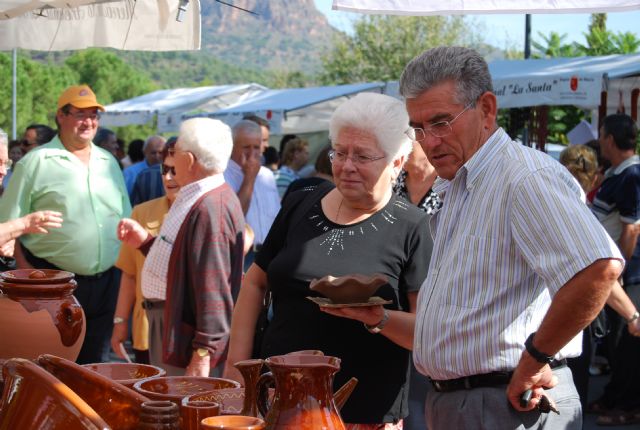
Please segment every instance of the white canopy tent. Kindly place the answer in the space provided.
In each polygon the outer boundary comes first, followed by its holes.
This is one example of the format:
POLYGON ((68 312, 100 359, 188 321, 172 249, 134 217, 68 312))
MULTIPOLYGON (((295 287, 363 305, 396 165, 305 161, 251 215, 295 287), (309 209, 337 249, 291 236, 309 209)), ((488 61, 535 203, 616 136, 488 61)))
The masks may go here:
POLYGON ((250 83, 251 84, 228 85, 170 89, 156 91, 127 100, 105 106, 106 112, 102 115, 101 124, 106 127, 139 124, 137 125, 148 124, 157 118, 157 127, 158 133, 176 131, 184 115, 216 111, 250 98, 267 90, 267 88, 258 84, 250 83))
POLYGON ((512 13, 580 13, 635 10, 640 8, 640 0, 333 0, 333 9, 338 10, 371 14, 422 15, 471 14, 512 13))
POLYGON ((232 126, 245 115, 254 114, 269 120, 272 134, 301 133, 308 133, 328 130, 328 124, 331 115, 338 105, 351 96, 360 92, 384 92, 385 83, 375 82, 334 86, 303 88, 268 90, 219 111, 196 115, 219 119, 232 126))
POLYGON ((17 61, 17 48, 46 51, 85 49, 89 47, 108 47, 125 50, 146 50, 159 51, 200 49, 201 31, 200 4, 198 0, 0 0, 0 50, 13 50, 12 93, 12 138, 16 139, 17 61))
POLYGON ((0 0, 0 50, 7 50, 16 48, 49 51, 84 49, 90 47, 108 47, 126 50, 149 50, 156 51, 179 50, 192 50, 200 48, 200 0, 190 0, 186 9, 181 0, 85 0, 55 1, 0 0), (181 9, 185 9, 180 22, 176 19, 181 9))

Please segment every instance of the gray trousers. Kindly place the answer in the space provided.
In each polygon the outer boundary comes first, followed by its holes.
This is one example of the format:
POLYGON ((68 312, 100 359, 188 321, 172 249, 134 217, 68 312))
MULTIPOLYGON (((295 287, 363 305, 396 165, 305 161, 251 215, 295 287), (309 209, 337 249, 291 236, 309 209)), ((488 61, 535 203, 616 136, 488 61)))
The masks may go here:
POLYGON ((430 390, 427 395, 425 407, 425 414, 428 430, 461 430, 465 429, 508 430, 540 429, 555 430, 582 430, 582 419, 580 399, 572 380, 571 371, 567 366, 554 370, 554 374, 559 378, 559 384, 545 392, 556 402, 560 415, 553 413, 542 413, 536 410, 528 412, 519 412, 512 408, 506 397, 506 386, 462 390, 445 393, 430 390))
MULTIPOLYGON (((163 362, 162 357, 162 336, 163 330, 164 308, 154 308, 152 309, 147 309, 146 311, 149 324, 149 351, 150 363, 166 370, 168 376, 184 376, 186 369, 184 368, 173 366, 163 362)), ((210 376, 221 377, 224 366, 224 361, 221 361, 216 368, 210 370, 210 376)))

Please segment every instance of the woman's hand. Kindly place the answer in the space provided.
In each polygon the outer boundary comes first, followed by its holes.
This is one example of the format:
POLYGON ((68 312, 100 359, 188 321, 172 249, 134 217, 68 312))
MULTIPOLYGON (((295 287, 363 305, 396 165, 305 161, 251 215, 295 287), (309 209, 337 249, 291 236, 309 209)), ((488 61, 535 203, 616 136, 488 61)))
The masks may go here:
POLYGON ((148 238, 149 234, 136 220, 125 218, 118 223, 117 230, 117 236, 119 240, 137 250, 148 238))
POLYGON ((49 228, 60 228, 63 222, 62 215, 60 212, 46 210, 44 211, 39 211, 26 215, 20 219, 24 225, 24 229, 23 234, 30 234, 37 233, 46 234, 49 228))
POLYGON ((324 312, 335 316, 357 320, 369 326, 376 326, 381 322, 384 316, 384 309, 382 305, 376 305, 378 306, 362 307, 346 307, 336 308, 324 306, 320 306, 320 310, 324 312))

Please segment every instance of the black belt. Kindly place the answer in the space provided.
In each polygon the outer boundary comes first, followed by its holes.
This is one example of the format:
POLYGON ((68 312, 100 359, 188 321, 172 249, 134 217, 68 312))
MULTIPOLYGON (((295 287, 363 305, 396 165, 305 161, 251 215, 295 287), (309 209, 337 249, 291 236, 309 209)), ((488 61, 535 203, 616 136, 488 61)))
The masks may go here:
POLYGON ((83 279, 86 280, 96 280, 101 278, 110 272, 111 268, 106 271, 102 272, 91 275, 83 275, 75 274, 74 278, 77 280, 83 279))
MULTIPOLYGON (((508 385, 513 373, 509 371, 505 371, 503 372, 493 372, 485 374, 473 375, 455 379, 438 381, 430 379, 430 381, 437 392, 449 392, 461 390, 468 390, 478 388, 508 385)), ((566 360, 553 360, 550 364, 551 369, 556 369, 567 365, 566 360)))
POLYGON ((164 307, 165 301, 155 300, 150 300, 144 299, 142 302, 142 307, 147 310, 156 309, 163 309, 164 307))

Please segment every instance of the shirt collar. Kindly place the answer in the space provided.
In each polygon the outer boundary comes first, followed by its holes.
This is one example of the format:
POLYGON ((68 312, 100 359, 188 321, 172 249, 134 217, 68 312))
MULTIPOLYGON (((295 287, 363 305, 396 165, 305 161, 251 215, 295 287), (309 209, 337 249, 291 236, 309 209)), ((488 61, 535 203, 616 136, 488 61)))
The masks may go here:
MULTIPOLYGON (((105 160, 109 160, 109 157, 113 157, 110 153, 91 142, 90 145, 91 145, 90 160, 95 158, 105 160)), ((62 155, 67 156, 72 153, 64 146, 57 134, 48 144, 50 148, 54 148, 62 152, 60 153, 50 155, 62 155)), ((37 147, 33 149, 39 149, 37 147)))
POLYGON ((225 183, 224 177, 222 173, 215 174, 186 185, 180 189, 180 193, 186 195, 192 193, 199 193, 205 191, 209 191, 219 187, 220 186, 225 183))
MULTIPOLYGON (((491 160, 495 157, 498 152, 502 150, 508 137, 503 129, 500 126, 476 152, 456 173, 453 181, 465 181, 465 187, 469 190, 473 187, 480 174, 486 170, 491 160)), ((440 177, 438 177, 434 183, 433 190, 442 197, 444 192, 448 189, 451 181, 440 177)))
POLYGON ((611 167, 605 173, 605 178, 617 175, 623 172, 627 168, 631 166, 636 164, 640 164, 640 158, 637 154, 626 159, 615 168, 611 167))

